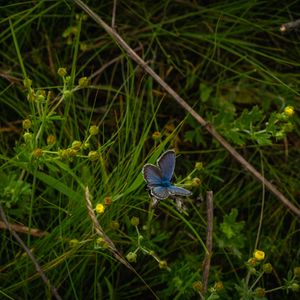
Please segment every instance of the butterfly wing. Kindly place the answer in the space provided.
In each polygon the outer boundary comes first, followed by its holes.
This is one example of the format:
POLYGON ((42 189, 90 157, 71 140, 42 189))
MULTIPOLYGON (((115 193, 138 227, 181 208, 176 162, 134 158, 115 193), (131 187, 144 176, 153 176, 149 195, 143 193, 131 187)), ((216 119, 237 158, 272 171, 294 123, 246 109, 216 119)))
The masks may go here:
POLYGON ((192 192, 183 188, 172 185, 168 187, 167 188, 167 189, 170 194, 176 196, 174 195, 183 196, 191 196, 192 194, 192 192))
POLYGON ((152 196, 160 200, 166 199, 170 194, 167 187, 159 186, 153 186, 155 187, 150 187, 150 192, 152 196))
POLYGON ((145 164, 142 171, 144 178, 147 183, 148 187, 157 186, 161 185, 162 181, 162 175, 160 170, 157 166, 150 164, 145 164))
POLYGON ((158 158, 157 164, 161 171, 162 177, 170 181, 172 179, 175 167, 175 161, 176 157, 175 152, 174 150, 169 150, 165 152, 164 152, 159 159, 158 158))

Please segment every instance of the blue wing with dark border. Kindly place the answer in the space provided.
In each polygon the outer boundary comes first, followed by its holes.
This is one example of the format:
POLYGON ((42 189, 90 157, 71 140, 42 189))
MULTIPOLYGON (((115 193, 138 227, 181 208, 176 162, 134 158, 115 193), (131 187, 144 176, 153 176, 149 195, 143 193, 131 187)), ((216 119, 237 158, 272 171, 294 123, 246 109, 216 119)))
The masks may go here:
POLYGON ((146 182, 149 187, 153 186, 157 186, 161 185, 162 181, 162 175, 160 170, 157 166, 150 164, 145 164, 142 170, 143 175, 146 182))
POLYGON ((176 157, 175 152, 174 150, 168 150, 161 155, 157 162, 157 164, 161 171, 162 177, 170 181, 171 181, 172 178, 174 173, 175 165, 175 161, 176 157))

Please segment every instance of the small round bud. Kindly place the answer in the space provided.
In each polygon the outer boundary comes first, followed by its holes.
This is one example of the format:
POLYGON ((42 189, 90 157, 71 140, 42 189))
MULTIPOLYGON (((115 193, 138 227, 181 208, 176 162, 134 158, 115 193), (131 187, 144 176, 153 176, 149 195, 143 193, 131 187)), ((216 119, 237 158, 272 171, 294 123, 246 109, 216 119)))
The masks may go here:
POLYGON ((290 289, 294 292, 298 292, 300 289, 300 287, 298 283, 296 282, 295 282, 291 284, 290 289))
POLYGON ((111 202, 111 197, 108 196, 104 198, 104 204, 106 205, 110 205, 112 201, 111 202))
POLYGON ((195 281, 192 286, 194 290, 202 292, 204 291, 204 287, 202 282, 200 281, 195 281))
POLYGON ((78 81, 78 85, 81 87, 87 87, 89 84, 89 79, 86 77, 81 77, 78 81))
POLYGON ((167 262, 166 260, 160 260, 159 263, 159 268, 164 269, 168 267, 167 262))
POLYGON ((88 49, 88 44, 83 42, 81 42, 80 45, 80 50, 84 52, 85 51, 88 49))
POLYGON ((83 149, 85 149, 85 150, 89 148, 90 146, 91 145, 87 142, 86 141, 83 145, 83 149))
POLYGON ((99 132, 99 130, 98 126, 94 125, 92 125, 89 129, 90 136, 91 135, 97 135, 99 132))
POLYGON ((299 279, 300 279, 300 267, 295 267, 293 271, 294 272, 294 276, 299 279))
POLYGON ((263 265, 263 271, 268 274, 272 273, 273 269, 272 265, 269 263, 267 263, 263 265))
POLYGON ((196 177, 192 179, 192 185, 193 187, 197 187, 201 185, 201 179, 200 179, 197 177, 196 177))
POLYGON ((67 149, 63 149, 59 151, 59 156, 63 159, 67 159, 69 157, 68 150, 67 149))
POLYGON ((152 135, 152 139, 155 140, 159 140, 162 136, 162 135, 159 131, 155 131, 152 135))
POLYGON ((26 77, 23 81, 23 85, 27 88, 31 88, 32 82, 32 80, 27 77, 27 79, 26 77))
POLYGON ((95 209, 98 214, 103 214, 105 210, 105 206, 102 204, 100 203, 96 205, 95 209))
POLYGON ((219 281, 214 284, 214 288, 216 291, 220 291, 224 289, 224 287, 223 282, 219 281))
POLYGON ((98 152, 96 151, 90 151, 88 154, 88 158, 90 161, 94 161, 98 160, 100 156, 98 152))
POLYGON ((294 125, 290 122, 286 122, 288 123, 284 124, 283 129, 284 132, 292 132, 294 128, 294 125))
POLYGON ((72 96, 72 92, 69 90, 65 90, 63 94, 66 99, 70 98, 72 96))
POLYGON ((120 225, 118 221, 114 220, 113 219, 110 223, 110 227, 114 230, 118 230, 120 227, 120 225))
POLYGON ((76 239, 71 239, 69 242, 70 247, 74 247, 78 245, 79 243, 80 242, 76 239))
POLYGON ((30 128, 32 124, 30 119, 25 119, 24 121, 23 119, 22 125, 24 129, 29 129, 30 128))
POLYGON ((293 116, 295 112, 294 109, 294 107, 292 106, 288 106, 284 108, 284 114, 289 117, 293 116))
POLYGON ((33 150, 32 155, 34 158, 38 158, 42 157, 43 153, 43 150, 39 148, 35 148, 37 149, 33 150))
POLYGON ((257 259, 253 257, 254 258, 250 258, 247 262, 247 264, 251 267, 255 267, 257 264, 257 259))
POLYGON ((36 101, 41 103, 45 101, 45 96, 44 96, 40 94, 36 97, 36 101))
POLYGON ((126 259, 130 262, 136 262, 137 257, 136 253, 132 252, 130 252, 126 255, 126 259))
POLYGON ((132 217, 130 221, 133 226, 138 226, 139 224, 139 218, 137 217, 132 217))
POLYGON ((75 149, 69 148, 67 149, 68 157, 75 157, 77 155, 77 151, 75 149))
POLYGON ((201 162, 196 162, 195 165, 195 169, 200 170, 204 169, 203 168, 203 163, 201 162))
POLYGON ((96 245, 101 248, 106 249, 108 248, 108 245, 104 238, 100 237, 96 239, 96 245))
POLYGON ((265 295, 265 289, 260 287, 259 287, 257 288, 256 288, 254 292, 255 296, 259 298, 263 298, 265 295))
POLYGON ((32 140, 32 133, 27 132, 23 134, 23 137, 26 144, 30 143, 32 140))
POLYGON ((53 135, 48 135, 47 140, 47 144, 50 145, 54 145, 56 142, 56 137, 53 135))
POLYGON ((82 145, 82 143, 83 142, 79 141, 76 140, 72 142, 72 146, 71 146, 73 149, 78 151, 78 149, 79 151, 82 145))
POLYGON ((34 91, 32 90, 28 92, 27 96, 27 100, 30 102, 34 102, 36 99, 36 95, 34 91))
POLYGON ((57 72, 59 76, 64 77, 67 75, 67 71, 66 68, 59 68, 57 72))

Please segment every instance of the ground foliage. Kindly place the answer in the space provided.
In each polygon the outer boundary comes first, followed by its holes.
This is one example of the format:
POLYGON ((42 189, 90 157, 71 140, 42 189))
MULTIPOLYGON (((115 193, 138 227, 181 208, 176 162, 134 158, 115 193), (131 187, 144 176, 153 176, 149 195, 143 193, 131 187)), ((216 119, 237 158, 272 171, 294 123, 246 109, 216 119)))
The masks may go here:
MULTIPOLYGON (((214 192, 214 216, 213 249, 207 299, 298 299, 300 255, 299 250, 299 222, 278 200, 251 177, 213 138, 122 51, 109 35, 71 1, 42 1, 11 1, 1 5, 0 38, 1 47, 0 142, 0 202, 11 224, 17 224, 30 231, 19 234, 63 299, 154 299, 153 294, 140 279, 112 256, 102 239, 95 235, 84 197, 84 187, 89 186, 98 219, 105 232, 160 299, 202 299, 202 263, 205 254, 206 222, 205 194, 209 189, 214 192), (164 199, 154 211, 149 206, 150 200, 141 174, 142 166, 148 161, 154 163, 162 152, 172 148, 178 152, 174 181, 193 191, 193 196, 187 200, 185 213, 178 211, 172 201, 164 199), (48 234, 40 236, 32 235, 31 228, 48 234)), ((299 1, 258 1, 117 1, 115 28, 134 50, 203 117, 212 124, 243 156, 269 179, 296 205, 300 195, 299 158, 300 133, 299 128, 299 30, 280 33, 280 25, 299 18, 299 1)), ((0 291, 2 299, 50 299, 50 291, 40 278, 25 252, 7 230, 1 229, 0 264, 0 291)), ((112 17, 113 1, 85 1, 89 6, 110 25, 112 17)))

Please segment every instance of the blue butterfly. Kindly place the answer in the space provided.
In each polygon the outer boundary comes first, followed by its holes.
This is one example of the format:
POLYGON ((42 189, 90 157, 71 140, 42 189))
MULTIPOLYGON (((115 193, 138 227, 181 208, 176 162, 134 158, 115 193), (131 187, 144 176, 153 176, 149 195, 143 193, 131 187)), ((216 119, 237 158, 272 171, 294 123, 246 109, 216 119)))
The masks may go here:
POLYGON ((160 200, 166 199, 170 196, 189 196, 193 193, 183 188, 172 185, 171 180, 172 179, 175 167, 175 162, 176 156, 174 150, 169 150, 164 152, 157 161, 157 165, 149 164, 150 163, 145 164, 142 171, 143 175, 151 194, 155 199, 160 200))

